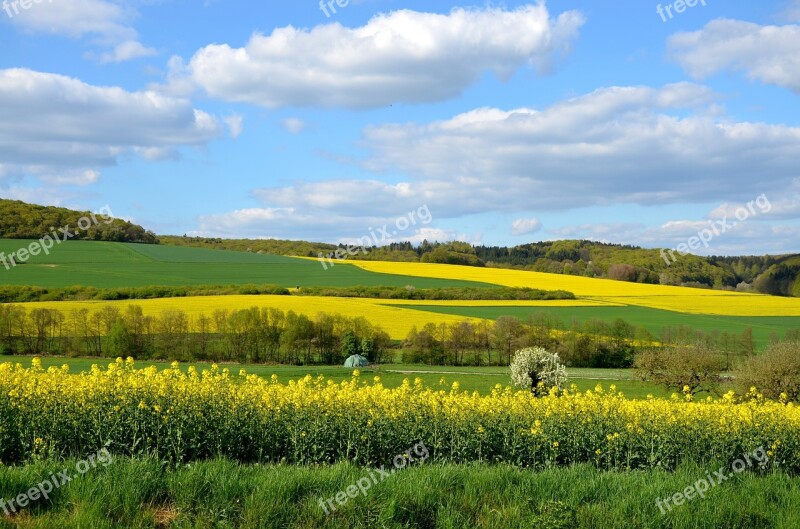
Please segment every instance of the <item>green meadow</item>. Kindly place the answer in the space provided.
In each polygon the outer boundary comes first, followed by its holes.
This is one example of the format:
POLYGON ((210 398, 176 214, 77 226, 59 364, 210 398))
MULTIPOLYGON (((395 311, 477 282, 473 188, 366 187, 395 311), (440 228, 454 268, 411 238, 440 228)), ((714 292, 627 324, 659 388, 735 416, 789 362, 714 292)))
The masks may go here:
POLYGON ((400 305, 404 308, 437 313, 490 319, 495 320, 502 316, 514 316, 524 320, 538 314, 545 314, 560 319, 568 328, 573 321, 581 323, 590 320, 600 320, 612 324, 618 317, 633 325, 644 327, 655 336, 659 336, 666 327, 690 326, 695 329, 710 332, 717 331, 740 335, 746 328, 752 328, 755 341, 760 346, 766 345, 773 335, 784 336, 787 331, 800 328, 800 317, 760 317, 752 316, 742 317, 688 314, 636 306, 612 307, 527 307, 491 306, 471 307, 424 305, 400 305))
MULTIPOLYGON (((299 286, 413 286, 417 288, 482 287, 488 284, 465 281, 422 278, 369 272, 354 266, 335 266, 324 269, 319 262, 305 259, 253 253, 169 246, 87 241, 67 241, 51 249, 49 255, 41 254, 30 258, 27 262, 8 269, 0 264, 0 284, 52 288, 78 285, 105 288, 164 286, 266 284, 275 284, 289 288, 299 286)), ((34 241, 0 239, 0 252, 9 255, 34 241)))

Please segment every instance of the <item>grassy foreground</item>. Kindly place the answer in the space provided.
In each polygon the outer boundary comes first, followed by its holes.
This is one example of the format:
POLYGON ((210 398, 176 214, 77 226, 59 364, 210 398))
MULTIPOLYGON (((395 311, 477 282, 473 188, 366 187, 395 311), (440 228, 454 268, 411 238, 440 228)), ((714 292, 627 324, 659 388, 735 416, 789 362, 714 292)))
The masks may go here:
MULTIPOLYGON (((765 476, 743 473, 664 515, 654 501, 677 493, 704 476, 711 468, 680 467, 676 472, 605 472, 584 465, 534 472, 503 466, 424 465, 399 471, 326 515, 318 501, 330 497, 365 476, 369 470, 346 464, 318 467, 240 465, 226 460, 214 460, 171 469, 154 460, 116 458, 106 467, 98 466, 52 493, 49 503, 41 500, 15 516, 0 515, 1 527, 38 528, 259 528, 583 528, 800 528, 800 478, 774 473, 765 476)), ((44 461, 20 467, 0 467, 0 497, 10 498, 65 468, 74 468, 76 461, 44 461)))

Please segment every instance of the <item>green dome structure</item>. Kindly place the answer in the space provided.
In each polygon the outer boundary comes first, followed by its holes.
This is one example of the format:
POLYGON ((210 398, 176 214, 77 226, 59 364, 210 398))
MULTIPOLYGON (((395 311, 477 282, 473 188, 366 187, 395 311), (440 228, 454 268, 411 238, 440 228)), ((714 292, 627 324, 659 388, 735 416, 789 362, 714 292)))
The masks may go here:
POLYGON ((369 361, 363 356, 359 354, 355 354, 347 358, 343 366, 351 368, 356 367, 356 368, 361 367, 366 367, 369 365, 369 361))

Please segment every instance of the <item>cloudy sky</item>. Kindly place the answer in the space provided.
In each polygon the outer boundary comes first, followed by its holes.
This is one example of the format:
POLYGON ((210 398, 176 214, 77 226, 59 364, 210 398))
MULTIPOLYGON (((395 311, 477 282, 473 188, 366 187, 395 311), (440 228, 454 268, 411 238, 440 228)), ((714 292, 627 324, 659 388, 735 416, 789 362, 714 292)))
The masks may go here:
POLYGON ((800 1, 689 0, 689 4, 636 0, 479 3, 385 0, 262 2, 238 0, 6 0, 0 12, 0 197, 93 210, 108 205, 116 216, 129 218, 159 233, 346 242, 372 234, 385 225, 395 240, 464 240, 474 243, 510 245, 572 237, 671 249, 708 227, 716 234, 700 254, 800 253, 800 1))

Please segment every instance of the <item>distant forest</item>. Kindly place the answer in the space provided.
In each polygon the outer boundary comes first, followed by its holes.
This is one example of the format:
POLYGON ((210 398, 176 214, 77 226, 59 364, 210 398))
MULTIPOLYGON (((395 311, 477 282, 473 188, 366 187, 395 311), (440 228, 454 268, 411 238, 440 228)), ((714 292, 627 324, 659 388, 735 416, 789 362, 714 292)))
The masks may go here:
MULTIPOLYGON (((689 254, 678 258, 668 265, 657 249, 644 249, 636 246, 608 244, 584 240, 569 240, 532 243, 513 247, 473 245, 463 242, 432 243, 427 240, 416 246, 409 242, 399 242, 380 247, 371 247, 347 258, 354 260, 374 260, 404 262, 421 262, 519 269, 654 284, 659 284, 755 292, 785 296, 800 296, 800 255, 782 256, 701 257, 689 254)), ((333 257, 335 251, 346 246, 302 241, 231 239, 161 236, 162 243, 167 244, 310 257, 333 257)))
MULTIPOLYGON (((440 243, 425 241, 416 246, 409 242, 399 242, 380 247, 372 246, 347 257, 354 260, 375 260, 437 263, 483 267, 508 268, 646 283, 733 290, 785 296, 800 296, 800 255, 773 256, 705 257, 685 254, 668 265, 658 249, 644 249, 637 246, 608 244, 584 240, 569 240, 531 243, 512 247, 475 245, 457 241, 440 243)), ((74 239, 173 245, 306 257, 333 257, 336 250, 346 246, 314 242, 268 239, 261 240, 208 238, 181 236, 158 236, 138 225, 114 218, 111 223, 99 222, 85 231, 77 230, 74 239)), ((0 238, 37 239, 49 233, 51 227, 76 226, 79 219, 90 214, 57 207, 47 207, 0 199, 0 238)))
POLYGON ((30 204, 20 201, 0 199, 0 238, 15 239, 38 239, 50 233, 52 228, 71 227, 74 234, 72 240, 88 240, 122 242, 158 244, 158 239, 154 233, 130 222, 119 219, 113 219, 108 223, 104 220, 94 223, 86 230, 75 229, 80 219, 91 215, 89 211, 83 212, 57 207, 49 207, 30 204))

